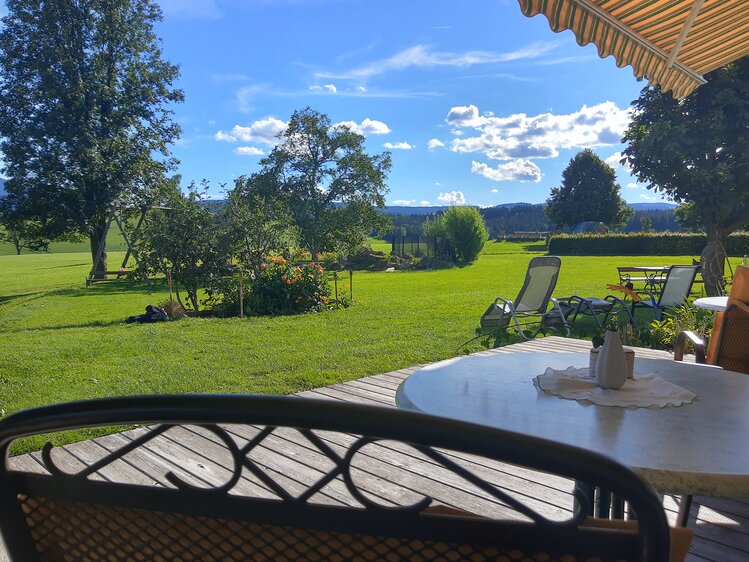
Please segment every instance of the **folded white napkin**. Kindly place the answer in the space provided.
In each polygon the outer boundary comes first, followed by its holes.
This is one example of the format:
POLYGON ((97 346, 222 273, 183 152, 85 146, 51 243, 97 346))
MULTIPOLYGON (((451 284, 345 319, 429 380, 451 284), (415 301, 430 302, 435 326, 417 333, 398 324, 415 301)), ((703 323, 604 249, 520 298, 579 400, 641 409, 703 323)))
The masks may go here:
POLYGON ((690 403, 696 398, 696 394, 669 382, 653 374, 635 374, 633 379, 628 379, 619 390, 604 389, 599 387, 595 378, 590 376, 587 368, 569 367, 562 371, 547 368, 545 373, 534 378, 535 386, 545 392, 567 399, 588 402, 604 406, 633 407, 654 407, 679 406, 690 403))

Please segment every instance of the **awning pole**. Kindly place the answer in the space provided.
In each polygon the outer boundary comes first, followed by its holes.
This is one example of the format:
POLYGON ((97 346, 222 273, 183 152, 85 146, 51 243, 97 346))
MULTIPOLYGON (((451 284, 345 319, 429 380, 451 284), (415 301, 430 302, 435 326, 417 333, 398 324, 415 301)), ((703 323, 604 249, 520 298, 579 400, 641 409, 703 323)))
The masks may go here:
POLYGON ((704 3, 704 0, 695 0, 689 15, 682 28, 679 36, 673 48, 670 53, 666 63, 667 67, 671 67, 676 59, 681 48, 696 18, 704 3))

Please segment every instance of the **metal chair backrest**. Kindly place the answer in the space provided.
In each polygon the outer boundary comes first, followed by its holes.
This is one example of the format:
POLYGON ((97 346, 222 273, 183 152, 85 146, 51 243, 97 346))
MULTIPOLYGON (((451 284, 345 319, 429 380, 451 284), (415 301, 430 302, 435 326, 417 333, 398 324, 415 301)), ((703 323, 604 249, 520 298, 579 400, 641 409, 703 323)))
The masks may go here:
POLYGON ((666 516, 653 489, 630 469, 593 452, 506 431, 399 410, 348 403, 273 396, 199 396, 195 395, 116 398, 52 406, 15 414, 0 422, 0 447, 5 461, 0 469, 0 523, 8 551, 16 560, 278 560, 384 560, 447 559, 493 560, 518 553, 533 559, 662 561, 668 559, 669 539, 666 516), (585 525, 590 500, 579 486, 575 488, 575 507, 565 519, 545 513, 531 492, 527 501, 502 489, 502 480, 483 478, 490 463, 510 463, 606 489, 627 501, 640 522, 636 530, 593 529, 585 525), (77 428, 147 424, 87 446, 44 447, 40 462, 14 464, 7 454, 14 439, 77 428), (434 504, 455 501, 456 496, 470 495, 477 513, 431 508, 434 504), (423 470, 433 471, 439 477, 425 481, 423 470), (136 463, 139 454, 148 462, 136 463))
POLYGON ((661 308, 668 308, 681 305, 685 302, 692 288, 699 266, 679 265, 672 265, 669 270, 661 291, 657 304, 661 308))
POLYGON ((717 341, 713 358, 708 355, 708 361, 727 370, 749 374, 749 305, 740 301, 736 300, 722 313, 720 332, 716 333, 717 341))
POLYGON ((517 297, 513 302, 514 307, 516 312, 533 312, 544 313, 546 309, 557 282, 561 265, 560 258, 556 256, 536 256, 530 260, 524 282, 517 297))
POLYGON ((713 325, 713 330, 707 352, 707 359, 709 363, 720 366, 731 371, 749 374, 749 267, 739 266, 734 274, 731 289, 731 293, 728 297, 728 305, 725 311, 716 313, 713 325))

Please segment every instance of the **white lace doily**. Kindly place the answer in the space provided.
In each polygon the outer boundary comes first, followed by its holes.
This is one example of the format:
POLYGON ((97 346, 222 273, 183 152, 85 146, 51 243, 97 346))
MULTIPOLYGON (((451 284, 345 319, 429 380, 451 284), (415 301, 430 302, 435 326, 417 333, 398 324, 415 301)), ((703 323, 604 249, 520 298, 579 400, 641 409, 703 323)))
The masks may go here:
POLYGON ((697 395, 663 379, 654 374, 634 374, 634 378, 628 379, 619 390, 604 389, 599 387, 595 378, 590 376, 587 368, 569 367, 563 370, 546 369, 545 373, 534 378, 534 385, 541 391, 567 399, 607 406, 614 406, 628 408, 679 406, 693 402, 697 395))

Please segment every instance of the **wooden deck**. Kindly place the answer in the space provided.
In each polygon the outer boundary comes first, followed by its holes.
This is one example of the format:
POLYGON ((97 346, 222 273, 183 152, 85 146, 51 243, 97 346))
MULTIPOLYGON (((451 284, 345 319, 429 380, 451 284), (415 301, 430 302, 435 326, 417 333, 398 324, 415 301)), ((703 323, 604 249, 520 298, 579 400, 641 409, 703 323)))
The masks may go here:
MULTIPOLYGON (((96 474, 98 478, 147 484, 168 485, 163 476, 170 471, 189 481, 209 485, 224 482, 230 460, 212 435, 197 428, 184 427, 173 430, 96 474)), ((376 454, 370 454, 361 470, 368 491, 382 502, 396 504, 412 500, 387 482, 405 483, 413 490, 435 490, 440 502, 477 513, 486 511, 501 512, 505 507, 476 490, 446 479, 439 468, 398 445, 379 446, 376 454)), ((690 525, 697 533, 688 560, 725 562, 749 560, 749 500, 696 497, 690 525)), ((571 482, 504 464, 483 462, 461 457, 460 462, 467 465, 489 481, 499 483, 548 516, 562 518, 571 512, 571 482)), ((267 441, 255 460, 293 491, 318 478, 327 460, 290 430, 267 441)), ((414 367, 302 392, 300 396, 393 406, 396 386, 419 367, 414 367)), ((65 446, 56 458, 59 464, 77 468, 91 464, 103 454, 129 442, 145 429, 130 431, 65 446)), ((494 354, 546 351, 557 352, 583 351, 589 348, 589 342, 555 337, 549 337, 484 352, 494 354)), ((347 503, 352 500, 345 487, 333 485, 316 499, 323 503, 347 503)), ((37 472, 42 470, 39 452, 12 458, 14 468, 37 472)), ((675 518, 677 505, 673 497, 665 496, 664 505, 672 522, 675 518)), ((239 441, 251 438, 251 428, 234 428, 228 428, 239 441)), ((242 485, 258 494, 268 493, 266 489, 247 478, 242 485)), ((665 357, 663 352, 637 349, 640 357, 665 357)), ((332 448, 342 445, 340 435, 328 442, 332 448)))

